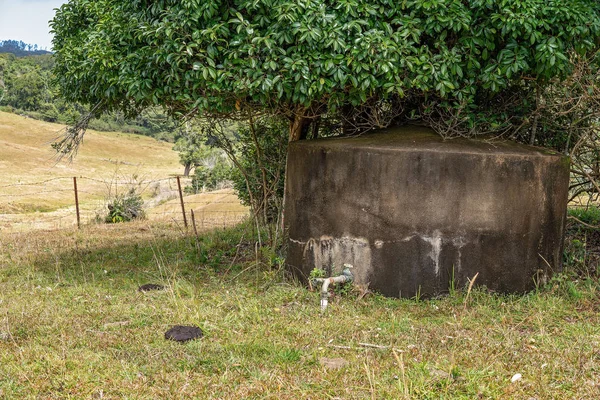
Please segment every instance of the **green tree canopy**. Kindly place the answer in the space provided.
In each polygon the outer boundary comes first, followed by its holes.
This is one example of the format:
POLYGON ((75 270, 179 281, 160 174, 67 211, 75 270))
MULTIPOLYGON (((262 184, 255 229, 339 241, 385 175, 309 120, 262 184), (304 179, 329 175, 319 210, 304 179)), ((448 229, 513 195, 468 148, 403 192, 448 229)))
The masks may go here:
POLYGON ((52 23, 57 78, 63 95, 70 100, 99 105, 98 110, 123 110, 132 115, 151 105, 165 105, 175 114, 187 115, 202 112, 224 116, 241 111, 263 110, 290 118, 290 140, 299 139, 303 128, 322 115, 355 110, 371 102, 390 101, 395 109, 419 114, 431 106, 465 110, 474 115, 483 109, 499 109, 496 99, 514 88, 528 88, 570 75, 573 55, 586 53, 597 46, 600 35, 600 3, 596 0, 320 0, 70 0, 59 9, 52 23))

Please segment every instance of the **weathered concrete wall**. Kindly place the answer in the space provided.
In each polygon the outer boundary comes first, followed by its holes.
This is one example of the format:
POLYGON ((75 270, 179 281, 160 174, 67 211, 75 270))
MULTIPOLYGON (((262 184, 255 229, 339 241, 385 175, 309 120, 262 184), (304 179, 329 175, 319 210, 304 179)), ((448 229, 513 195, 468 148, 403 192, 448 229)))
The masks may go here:
POLYGON ((426 128, 411 127, 388 130, 355 138, 327 139, 292 143, 289 150, 285 219, 289 234, 288 267, 301 277, 306 277, 316 267, 339 273, 344 263, 353 264, 356 281, 389 296, 410 297, 417 295, 431 296, 447 292, 452 279, 459 288, 478 272, 477 284, 502 292, 520 292, 534 288, 537 280, 545 280, 552 271, 561 268, 562 239, 566 208, 569 174, 569 159, 542 149, 503 142, 486 142, 462 139, 444 141, 426 128))

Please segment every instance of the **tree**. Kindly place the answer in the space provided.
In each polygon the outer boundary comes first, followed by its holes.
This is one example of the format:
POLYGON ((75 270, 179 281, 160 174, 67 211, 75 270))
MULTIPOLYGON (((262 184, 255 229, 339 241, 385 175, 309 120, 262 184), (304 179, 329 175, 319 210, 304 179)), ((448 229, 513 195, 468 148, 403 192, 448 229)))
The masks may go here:
MULTIPOLYGON (((331 1, 233 0, 71 0, 60 8, 51 24, 55 35, 56 75, 64 97, 96 106, 96 111, 121 109, 133 116, 150 105, 164 104, 173 114, 185 117, 201 113, 222 117, 247 117, 259 111, 282 115, 289 119, 289 140, 318 135, 321 118, 337 118, 343 128, 374 127, 420 117, 441 131, 473 134, 492 129, 520 126, 507 112, 522 109, 518 117, 525 120, 525 114, 535 108, 528 96, 555 78, 563 79, 572 73, 572 54, 584 54, 597 46, 600 35, 600 4, 595 0, 426 0, 351 0, 331 1), (518 94, 515 108, 514 91, 518 94)), ((70 132, 75 141, 81 130, 70 132)))
POLYGON ((48 56, 35 56, 18 58, 10 54, 0 54, 0 101, 18 109, 35 110, 39 110, 43 105, 52 101, 54 96, 53 89, 51 86, 50 67, 44 64, 46 63, 48 56))
POLYGON ((192 127, 189 122, 180 130, 180 136, 172 149, 179 152, 180 163, 184 166, 184 176, 188 177, 192 169, 205 164, 204 166, 211 169, 215 166, 217 160, 222 153, 205 145, 206 140, 200 131, 200 127, 192 127))

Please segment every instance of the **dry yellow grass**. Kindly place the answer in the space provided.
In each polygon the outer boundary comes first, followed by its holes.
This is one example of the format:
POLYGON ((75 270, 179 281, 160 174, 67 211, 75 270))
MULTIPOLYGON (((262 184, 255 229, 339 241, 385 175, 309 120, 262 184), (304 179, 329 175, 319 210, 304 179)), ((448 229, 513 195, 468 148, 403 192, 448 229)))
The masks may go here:
MULTIPOLYGON (((224 189, 216 191, 198 194, 185 197, 186 215, 190 215, 193 209, 198 229, 209 227, 221 227, 229 226, 242 220, 248 216, 249 208, 242 205, 232 189, 224 189)), ((182 213, 180 201, 177 197, 149 210, 148 215, 149 219, 154 220, 164 220, 175 216, 179 217, 182 213)))
MULTIPOLYGON (((158 141, 150 137, 121 133, 88 131, 79 152, 72 162, 65 160, 58 163, 50 143, 62 133, 63 125, 43 122, 8 113, 0 112, 0 229, 23 231, 34 229, 52 229, 72 226, 76 222, 73 185, 73 177, 77 177, 82 221, 86 222, 105 211, 106 199, 117 192, 121 194, 134 185, 142 192, 145 199, 153 198, 152 206, 176 196, 177 186, 174 177, 183 171, 177 152, 172 150, 172 144, 158 141)), ((189 201, 201 204, 205 216, 209 215, 221 221, 233 219, 237 221, 247 209, 240 205, 232 191, 225 194, 192 196, 189 201), (216 199, 212 203, 225 199, 228 204, 210 205, 210 199, 216 199)), ((148 212, 152 219, 182 219, 179 202, 175 200, 148 212)))
POLYGON ((113 132, 98 132, 91 130, 86 133, 84 143, 75 159, 70 163, 64 161, 56 164, 55 153, 49 144, 64 130, 64 125, 43 122, 8 113, 0 112, 0 171, 7 171, 0 176, 0 184, 20 182, 32 182, 55 177, 85 175, 99 177, 110 177, 117 171, 123 175, 131 175, 135 174, 146 175, 150 178, 162 178, 180 173, 183 169, 178 160, 178 154, 171 149, 172 144, 158 141, 150 137, 113 132))

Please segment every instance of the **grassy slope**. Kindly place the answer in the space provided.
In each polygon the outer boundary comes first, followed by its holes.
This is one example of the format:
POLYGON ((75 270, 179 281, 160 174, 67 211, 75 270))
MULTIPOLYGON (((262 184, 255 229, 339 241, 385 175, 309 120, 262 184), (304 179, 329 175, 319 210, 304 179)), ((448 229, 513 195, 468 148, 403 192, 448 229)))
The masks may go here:
POLYGON ((422 301, 388 299, 371 295, 361 299, 354 295, 334 298, 325 316, 320 316, 318 294, 309 292, 264 263, 255 264, 250 231, 220 231, 197 241, 174 230, 137 224, 113 226, 92 226, 78 232, 3 235, 0 239, 0 398, 53 398, 162 399, 166 398, 273 399, 408 399, 421 398, 554 399, 563 398, 596 399, 600 390, 600 300, 597 283, 556 281, 549 287, 524 296, 499 296, 475 290, 464 307, 464 291, 440 300, 422 301), (205 338, 183 345, 164 340, 162 334, 174 324, 199 324, 205 332, 205 338), (165 284, 168 290, 150 293, 137 293, 137 286, 148 282, 165 284), (348 363, 340 369, 330 369, 321 364, 322 358, 342 358, 348 363), (365 348, 364 342, 389 348, 365 348), (519 372, 523 378, 511 384, 511 378, 519 372))
MULTIPOLYGON (((177 153, 171 150, 172 144, 160 142, 148 137, 110 132, 102 132, 88 131, 83 145, 72 163, 65 161, 57 163, 50 144, 61 132, 63 125, 42 122, 12 114, 0 112, 0 185, 41 182, 60 177, 82 176, 108 180, 136 175, 144 179, 156 179, 165 178, 181 172, 177 153)), ((39 187, 10 187, 10 194, 20 195, 12 203, 23 204, 40 202, 39 187), (34 196, 25 196, 30 192, 34 196)), ((72 204, 73 193, 56 191, 41 199, 46 202, 43 208, 61 207, 72 204)), ((52 190, 71 189, 72 182, 59 180, 47 182, 44 186, 44 190, 52 190)), ((106 191, 105 185, 91 185, 90 190, 97 196, 101 190, 106 191)))
MULTIPOLYGON (((74 221, 74 201, 72 176, 78 176, 80 205, 85 220, 93 217, 98 210, 102 208, 110 190, 114 193, 113 182, 133 182, 163 180, 159 183, 143 184, 139 187, 147 192, 160 192, 160 200, 173 194, 177 187, 174 180, 167 181, 163 179, 182 173, 183 168, 178 162, 178 154, 171 149, 173 145, 142 136, 110 132, 87 131, 82 147, 72 163, 65 161, 57 163, 54 158, 55 154, 49 145, 60 133, 64 126, 38 121, 12 114, 0 112, 0 227, 24 230, 32 227, 53 228, 57 221, 64 222, 64 226, 71 226, 74 221)), ((172 210, 179 210, 179 201, 173 201, 171 206, 165 206, 156 210, 150 210, 149 214, 158 218, 169 212, 168 218, 173 218, 172 210)), ((226 216, 238 217, 247 210, 238 204, 232 204, 225 208, 229 212, 226 216)), ((188 199, 203 206, 218 195, 201 195, 188 199)), ((223 216, 210 212, 211 216, 221 220, 223 216)), ((206 207, 206 213, 215 208, 214 204, 206 207)), ((125 191, 127 186, 120 186, 119 191, 125 191)), ((230 192, 227 202, 234 197, 230 192)))
POLYGON ((139 172, 155 177, 163 178, 181 172, 182 168, 178 161, 178 154, 171 150, 172 144, 157 141, 149 137, 111 132, 102 132, 88 131, 83 145, 73 163, 63 162, 56 164, 53 158, 54 153, 49 144, 52 140, 58 136, 64 127, 60 125, 38 121, 8 113, 0 112, 0 170, 10 172, 0 175, 0 183, 27 182, 38 181, 42 178, 69 175, 111 176, 115 171, 117 162, 121 162, 119 168, 123 174, 131 174, 139 172))

